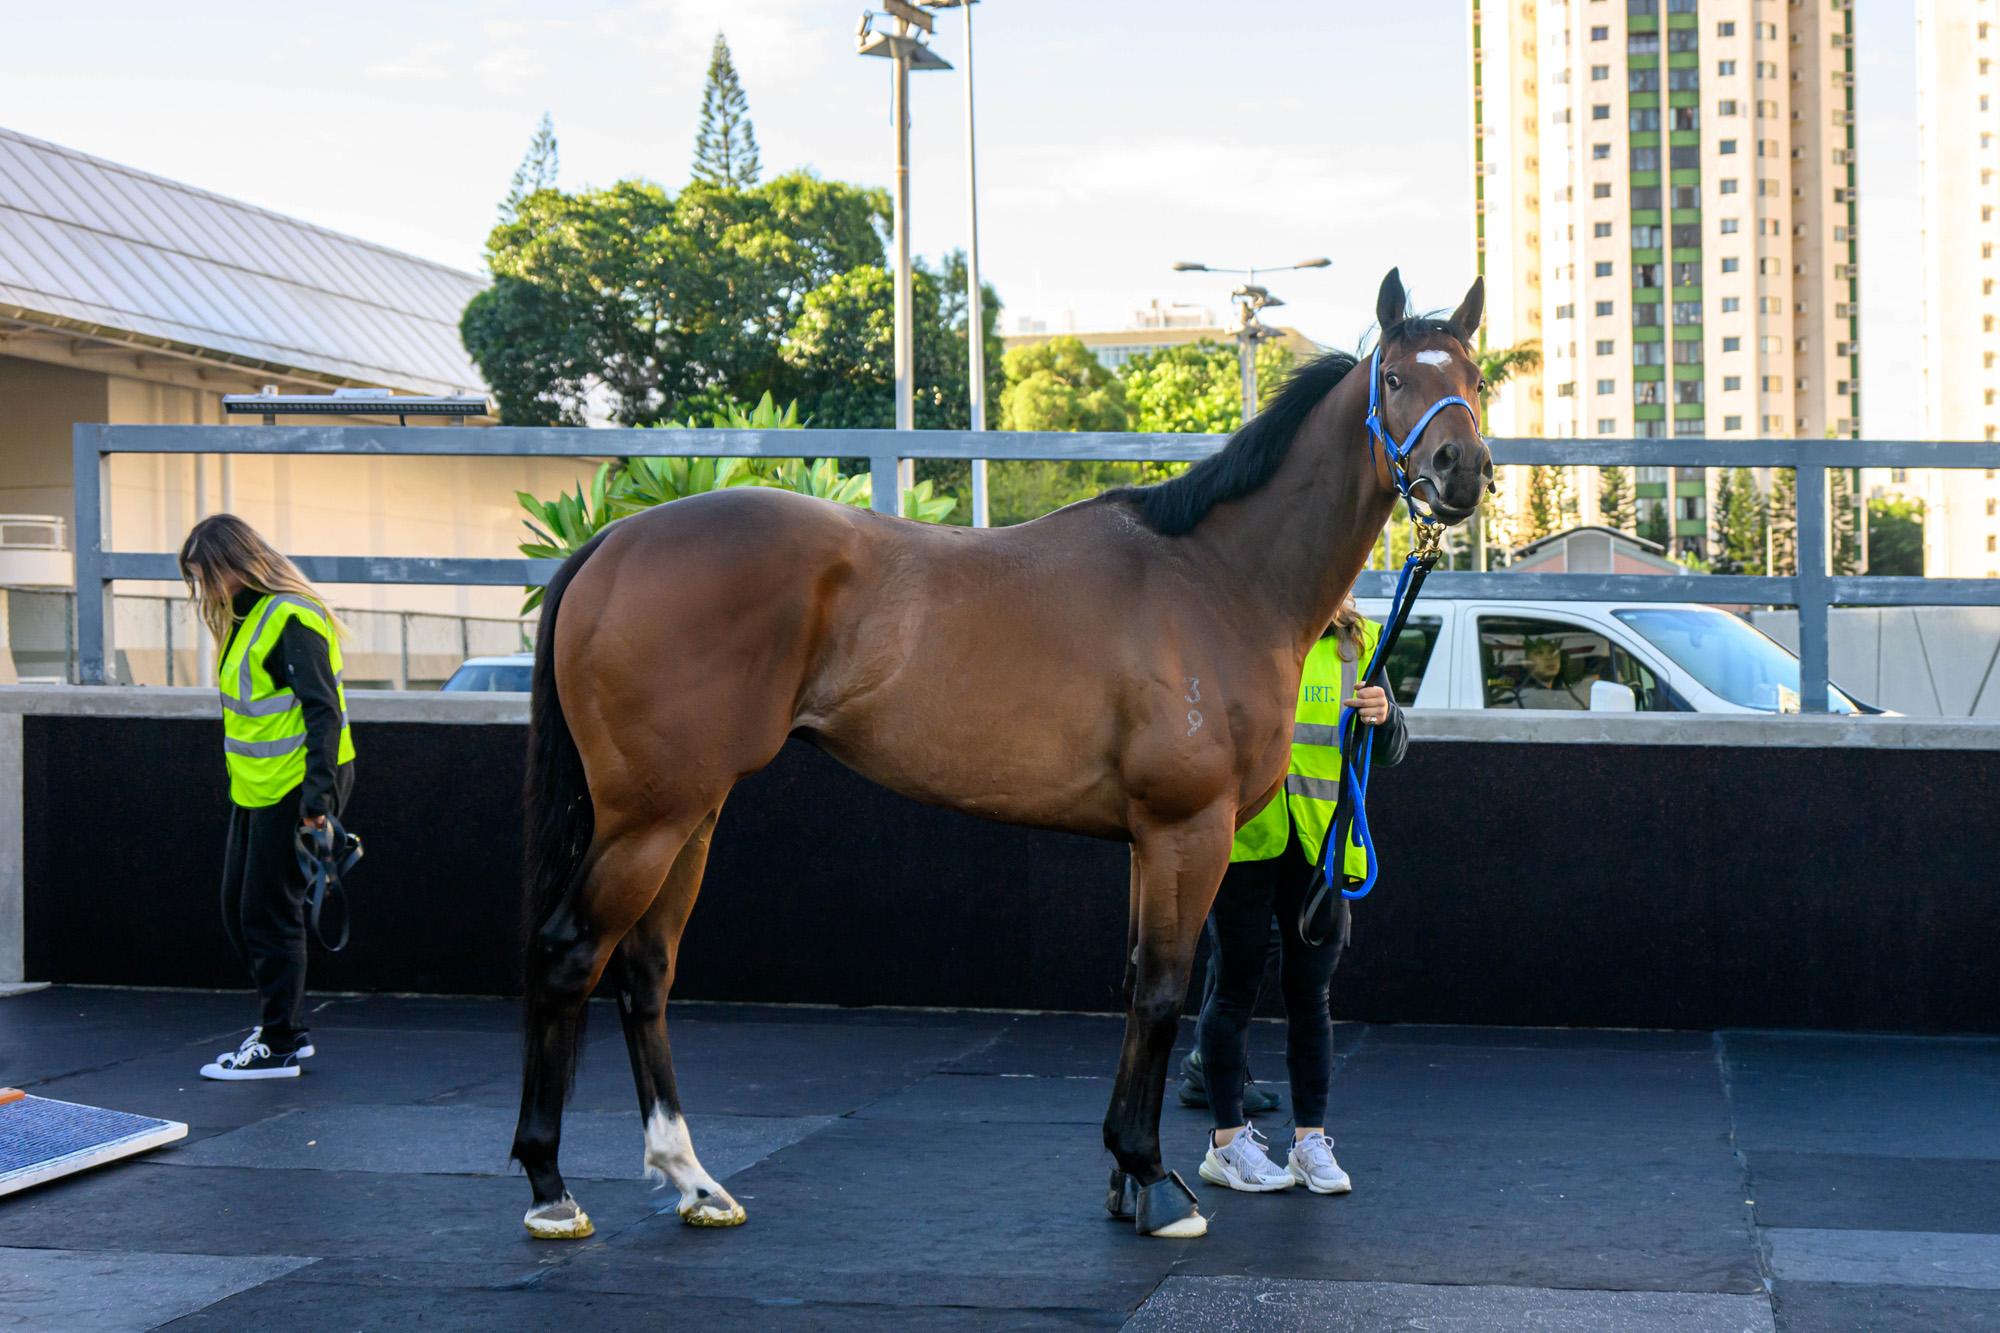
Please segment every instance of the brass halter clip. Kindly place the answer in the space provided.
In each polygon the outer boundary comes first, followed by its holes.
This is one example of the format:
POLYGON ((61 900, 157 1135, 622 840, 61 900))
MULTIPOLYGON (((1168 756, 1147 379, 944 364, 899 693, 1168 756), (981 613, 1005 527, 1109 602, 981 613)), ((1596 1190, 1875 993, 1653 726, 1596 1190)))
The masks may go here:
POLYGON ((1419 559, 1433 560, 1442 554, 1444 537, 1448 529, 1444 524, 1424 519, 1417 519, 1414 524, 1415 542, 1412 555, 1419 559))

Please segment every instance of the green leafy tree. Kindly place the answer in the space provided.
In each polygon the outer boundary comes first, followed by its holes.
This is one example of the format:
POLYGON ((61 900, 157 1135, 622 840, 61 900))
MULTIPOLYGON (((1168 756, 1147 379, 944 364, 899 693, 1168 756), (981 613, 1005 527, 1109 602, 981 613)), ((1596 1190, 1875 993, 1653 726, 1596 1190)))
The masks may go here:
POLYGON ((571 194, 548 188, 532 194, 488 238, 488 261, 495 283, 468 304, 460 331, 509 424, 582 424, 585 394, 599 387, 621 424, 651 425, 723 396, 751 402, 767 391, 793 396, 782 349, 810 294, 850 270, 880 263, 887 193, 792 172, 746 190, 693 184, 676 196, 642 180, 571 194))
POLYGON ((1921 500, 1899 496, 1884 496, 1871 499, 1868 505, 1869 527, 1869 574, 1920 577, 1924 575, 1924 528, 1925 506, 1921 500))
MULTIPOLYGON (((1239 354, 1236 347, 1205 338, 1189 343, 1160 347, 1131 357, 1120 369, 1133 431, 1180 433, 1231 433, 1242 425, 1242 398, 1239 354)), ((1281 388, 1294 365, 1293 353, 1280 342, 1270 341, 1258 345, 1256 356, 1260 408, 1281 388)))
POLYGON ((1636 527, 1636 508, 1634 488, 1629 469, 1616 466, 1603 466, 1598 468, 1599 479, 1598 506, 1605 524, 1620 531, 1633 532, 1636 527))
POLYGON ((1748 468, 1722 470, 1718 480, 1715 501, 1716 513, 1714 555, 1710 563, 1711 572, 1721 574, 1763 573, 1767 516, 1753 475, 1748 468))
MULTIPOLYGON (((872 263, 840 274, 806 295, 781 348, 785 391, 796 394, 812 425, 824 428, 885 429, 894 427, 894 297, 892 273, 872 263)), ((915 383, 913 393, 914 422, 917 429, 968 429, 970 425, 965 257, 953 251, 936 270, 917 259, 912 266, 915 383)), ((996 331, 1000 300, 990 285, 983 287, 981 335, 988 369, 987 401, 999 401, 1004 391, 1003 345, 996 331)))
POLYGON ((703 94, 692 174, 696 181, 724 188, 747 188, 756 185, 762 168, 746 101, 725 37, 719 31, 714 42, 703 94))
POLYGON ((522 162, 517 168, 501 206, 502 222, 515 218, 529 197, 542 191, 556 189, 559 173, 559 152, 551 116, 545 111, 522 162))
POLYGON ((1013 431, 1118 431, 1126 428, 1127 417, 1124 385, 1078 338, 1063 335, 1039 344, 1017 347, 1006 352, 1004 360, 1006 387, 1002 397, 1002 429, 1013 431))

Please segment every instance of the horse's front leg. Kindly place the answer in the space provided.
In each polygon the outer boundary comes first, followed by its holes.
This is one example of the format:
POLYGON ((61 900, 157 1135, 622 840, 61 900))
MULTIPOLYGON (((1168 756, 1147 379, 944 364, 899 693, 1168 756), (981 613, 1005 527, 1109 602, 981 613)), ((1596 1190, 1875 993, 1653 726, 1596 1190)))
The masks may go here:
POLYGON ((1106 1205, 1116 1216, 1132 1215, 1140 1233, 1175 1238, 1204 1235, 1206 1225, 1187 1186, 1163 1167, 1158 1130, 1164 1089, 1198 934, 1227 865, 1234 825, 1233 810, 1212 809, 1180 823, 1135 831, 1134 862, 1137 874, 1135 924, 1136 949, 1124 1042, 1111 1104, 1104 1123, 1104 1142, 1117 1160, 1106 1205))

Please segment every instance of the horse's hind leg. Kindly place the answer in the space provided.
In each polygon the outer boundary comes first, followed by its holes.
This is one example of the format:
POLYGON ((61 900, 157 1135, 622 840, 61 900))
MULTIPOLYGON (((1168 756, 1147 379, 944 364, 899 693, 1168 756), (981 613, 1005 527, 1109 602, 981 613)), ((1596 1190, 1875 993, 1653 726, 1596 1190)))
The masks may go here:
POLYGON ((679 1190, 678 1216, 691 1225, 734 1226, 746 1220, 744 1210, 702 1167, 694 1152, 680 1106, 664 1013, 674 974, 679 943, 701 883, 717 812, 711 812, 682 848, 662 890, 642 918, 620 943, 616 959, 621 1021, 634 1072, 645 1136, 644 1167, 647 1174, 679 1190))
POLYGON ((534 1205, 523 1220, 531 1234, 544 1239, 578 1239, 592 1234, 592 1223, 566 1190, 557 1165, 563 1105, 573 1079, 582 1009, 615 947, 655 900, 670 867, 701 816, 675 821, 661 821, 599 836, 574 887, 530 939, 527 978, 526 1052, 522 1104, 512 1155, 524 1168, 534 1193, 534 1205))
POLYGON ((1135 1222, 1142 1233, 1175 1238, 1203 1235, 1207 1223, 1193 1207, 1193 1196, 1164 1169, 1160 1148, 1159 1126, 1165 1079, 1178 1028, 1196 940, 1226 866, 1234 823, 1224 815, 1211 814, 1175 826, 1143 831, 1135 838, 1136 896, 1136 945, 1125 1037, 1112 1100, 1103 1126, 1104 1142, 1118 1163, 1107 1204, 1121 1217, 1128 1201, 1136 1201, 1135 1222))

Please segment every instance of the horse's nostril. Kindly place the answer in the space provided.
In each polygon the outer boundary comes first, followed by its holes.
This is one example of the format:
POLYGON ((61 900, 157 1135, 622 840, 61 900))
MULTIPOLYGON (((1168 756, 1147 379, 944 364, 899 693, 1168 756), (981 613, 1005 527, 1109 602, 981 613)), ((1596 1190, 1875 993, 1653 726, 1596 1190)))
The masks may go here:
POLYGON ((1439 449, 1437 456, 1437 460, 1441 468, 1449 468, 1455 465, 1460 453, 1459 445, 1455 442, 1448 442, 1439 449))

